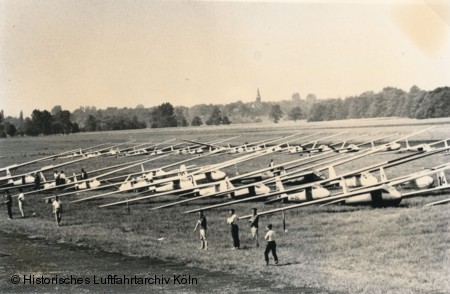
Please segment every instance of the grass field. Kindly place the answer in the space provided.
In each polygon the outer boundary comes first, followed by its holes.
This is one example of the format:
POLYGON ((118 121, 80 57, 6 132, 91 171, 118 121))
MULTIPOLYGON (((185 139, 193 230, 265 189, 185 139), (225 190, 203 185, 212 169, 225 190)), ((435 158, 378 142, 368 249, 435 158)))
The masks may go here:
MULTIPOLYGON (((277 233, 278 253, 281 265, 266 267, 263 258, 263 248, 254 248, 247 221, 241 220, 240 233, 243 250, 233 251, 230 232, 226 221, 228 207, 207 211, 209 250, 205 252, 197 249, 199 245, 198 234, 192 232, 198 215, 182 214, 184 210, 223 201, 219 199, 202 200, 164 210, 149 211, 157 204, 173 201, 174 195, 130 205, 130 214, 124 206, 101 209, 97 206, 132 194, 123 195, 76 204, 68 204, 69 198, 62 199, 65 206, 62 225, 59 229, 54 223, 51 207, 42 200, 45 195, 34 195, 27 198, 26 213, 36 212, 36 216, 9 221, 4 217, 0 218, 0 228, 9 233, 15 232, 43 237, 53 241, 70 243, 137 256, 152 256, 167 260, 175 260, 212 270, 223 270, 235 273, 242 278, 249 276, 273 279, 281 290, 288 285, 320 289, 325 292, 376 293, 450 293, 450 242, 448 205, 423 208, 424 204, 449 197, 449 192, 425 197, 417 197, 403 200, 399 207, 379 209, 368 207, 330 206, 321 208, 313 206, 286 212, 287 233, 282 232, 282 218, 280 214, 261 218, 261 237, 265 224, 272 223, 277 233)), ((411 138, 411 144, 442 139, 450 137, 450 120, 359 120, 308 124, 303 122, 268 125, 188 128, 81 134, 66 136, 27 138, 10 138, 0 141, 0 153, 6 157, 0 160, 0 167, 71 149, 88 147, 104 142, 122 142, 133 139, 139 142, 158 142, 173 138, 208 141, 239 135, 243 136, 230 141, 232 145, 292 134, 302 131, 306 134, 321 132, 316 138, 344 131, 349 132, 329 140, 338 141, 361 134, 398 134, 403 135, 434 125, 434 129, 411 138)), ((388 178, 405 174, 449 161, 449 156, 437 155, 398 167, 386 170, 388 178)), ((284 155, 276 154, 225 169, 228 175, 266 167, 271 157, 278 163, 298 158, 298 155, 284 155)), ((129 160, 121 158, 97 158, 63 168, 67 175, 78 171, 83 167, 88 170, 129 160)), ((353 161, 337 168, 338 173, 400 156, 391 154, 380 154, 353 161)), ((261 211, 280 206, 253 202, 233 206, 239 215, 249 214, 253 206, 261 211)), ((147 167, 158 167, 187 157, 181 155, 168 157, 151 163, 147 167)), ((192 162, 198 165, 220 162, 232 156, 213 156, 192 162)), ((87 196, 95 193, 81 193, 70 200, 87 196)), ((40 165, 34 165, 17 171, 30 170, 40 165)), ((18 216, 17 204, 13 212, 18 216)))

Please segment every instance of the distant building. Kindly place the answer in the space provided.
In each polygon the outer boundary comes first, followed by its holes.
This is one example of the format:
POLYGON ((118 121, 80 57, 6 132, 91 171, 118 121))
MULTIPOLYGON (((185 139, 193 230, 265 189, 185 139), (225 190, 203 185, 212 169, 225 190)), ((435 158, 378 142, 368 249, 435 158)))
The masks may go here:
POLYGON ((262 108, 261 96, 260 94, 259 87, 257 90, 257 96, 254 102, 251 103, 251 107, 258 110, 262 108))

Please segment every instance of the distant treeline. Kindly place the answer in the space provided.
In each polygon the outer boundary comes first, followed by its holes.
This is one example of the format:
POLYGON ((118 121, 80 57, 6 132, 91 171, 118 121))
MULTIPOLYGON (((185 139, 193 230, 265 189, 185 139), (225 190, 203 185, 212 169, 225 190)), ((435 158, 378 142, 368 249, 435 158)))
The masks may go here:
POLYGON ((450 87, 443 87, 430 91, 420 90, 417 86, 413 86, 408 93, 398 88, 386 87, 380 93, 366 92, 358 96, 335 99, 318 100, 314 94, 308 94, 306 99, 302 99, 298 93, 294 93, 290 99, 277 102, 263 102, 259 97, 253 102, 244 103, 240 101, 223 105, 211 104, 202 104, 191 107, 174 106, 169 103, 164 103, 156 107, 146 108, 142 105, 132 108, 123 108, 111 107, 104 109, 96 109, 96 107, 81 107, 72 112, 63 109, 59 106, 55 106, 50 112, 46 110, 34 110, 30 118, 24 118, 22 111, 18 118, 9 116, 5 117, 3 111, 0 111, 0 137, 23 135, 31 136, 70 133, 150 128, 195 126, 208 125, 217 125, 235 123, 256 123, 265 121, 296 120, 306 119, 312 121, 336 120, 356 118, 391 117, 428 118, 445 117, 450 116, 450 87))
POLYGON ((445 117, 450 116, 450 87, 441 87, 429 92, 421 90, 414 85, 409 92, 390 87, 384 88, 380 93, 366 92, 358 96, 341 99, 331 99, 323 100, 314 104, 310 110, 308 116, 308 121, 316 121, 335 120, 355 118, 396 117, 406 117, 419 119, 445 117))

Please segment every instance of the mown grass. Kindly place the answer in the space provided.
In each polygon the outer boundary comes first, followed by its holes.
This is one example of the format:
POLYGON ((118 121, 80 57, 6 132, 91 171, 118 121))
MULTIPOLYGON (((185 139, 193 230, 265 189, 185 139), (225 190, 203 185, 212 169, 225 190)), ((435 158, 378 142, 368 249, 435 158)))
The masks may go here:
MULTIPOLYGON (((134 256, 150 256, 182 262, 189 266, 199 266, 212 270, 226 270, 237 274, 243 278, 249 276, 273 279, 281 289, 286 285, 355 293, 401 293, 450 292, 448 278, 450 271, 449 253, 450 243, 448 205, 423 208, 425 203, 449 197, 448 192, 431 196, 405 199, 398 208, 375 209, 368 207, 333 206, 323 207, 311 207, 286 212, 287 233, 282 232, 282 219, 280 214, 261 218, 261 228, 272 222, 278 235, 278 250, 281 266, 265 267, 263 259, 263 247, 255 249, 250 237, 250 230, 245 220, 240 223, 240 233, 243 250, 233 251, 229 228, 225 221, 228 214, 228 207, 207 211, 209 248, 207 252, 196 249, 199 245, 198 235, 192 231, 198 215, 182 214, 185 210, 204 204, 218 203, 223 199, 210 199, 164 210, 149 211, 156 204, 172 201, 175 195, 130 205, 131 214, 124 206, 101 209, 97 206, 125 196, 117 196, 76 204, 68 204, 69 198, 63 200, 66 210, 63 216, 63 226, 59 228, 55 225, 50 205, 44 203, 40 195, 27 197, 26 215, 36 212, 36 216, 9 221, 4 217, 0 218, 0 226, 4 231, 35 235, 59 242, 66 242, 134 256)), ((13 147, 17 154, 33 154, 57 152, 75 148, 95 145, 103 141, 122 142, 132 137, 150 141, 161 141, 173 137, 210 140, 239 133, 245 133, 245 141, 256 141, 266 137, 293 134, 291 127, 246 129, 236 128, 207 128, 209 136, 194 129, 184 132, 180 130, 98 134, 87 134, 61 137, 13 139, 21 143, 13 147)), ((432 166, 448 161, 448 156, 439 155, 402 166, 387 170, 388 176, 396 176, 409 173, 426 166, 432 166)), ((346 164, 338 169, 338 173, 367 165, 397 156, 384 154, 369 157, 346 164)), ((266 206, 261 203, 253 202, 233 206, 239 215, 249 214, 253 206, 262 211, 279 205, 266 206)), ((63 169, 78 171, 81 166, 92 168, 115 163, 122 159, 91 159, 82 165, 63 169)), ((267 166, 269 158, 265 158, 236 166, 239 172, 267 166)), ((222 161, 226 157, 214 156, 194 163, 202 164, 222 161)), ((20 161, 20 156, 9 154, 3 161, 2 165, 20 161)), ((167 157, 153 165, 160 166, 185 157, 167 157)), ((276 161, 286 161, 298 155, 273 155, 276 161)), ((9 140, 0 141, 1 147, 12 146, 9 140)), ((85 197, 94 193, 82 193, 69 199, 85 197)), ((430 137, 443 137, 443 134, 430 133, 430 137)), ((233 144, 243 143, 243 138, 234 140, 233 144)), ((232 173, 236 171, 234 165, 226 171, 232 173)), ((18 210, 15 202, 14 213, 18 217, 18 210)), ((381 131, 374 128, 371 132, 381 131)))

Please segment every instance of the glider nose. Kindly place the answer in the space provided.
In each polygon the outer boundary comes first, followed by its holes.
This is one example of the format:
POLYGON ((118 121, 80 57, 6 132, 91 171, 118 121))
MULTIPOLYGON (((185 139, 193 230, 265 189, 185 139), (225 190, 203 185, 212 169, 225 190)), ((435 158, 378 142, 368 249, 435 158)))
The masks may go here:
POLYGON ((398 143, 397 142, 393 143, 390 147, 390 150, 399 150, 401 147, 402 146, 398 143))
POLYGON ((312 193, 313 193, 313 199, 317 199, 327 197, 329 197, 331 193, 330 192, 330 191, 324 188, 321 187, 319 188, 314 189, 312 193))
POLYGON ((100 182, 98 180, 94 180, 90 182, 90 187, 95 188, 93 187, 98 187, 100 186, 100 182))
POLYGON ((173 190, 174 187, 172 183, 168 183, 168 184, 163 185, 156 188, 155 190, 157 193, 161 192, 165 192, 173 190))
POLYGON ((270 188, 267 186, 263 184, 259 185, 255 187, 255 191, 257 195, 262 195, 270 193, 270 188))
POLYGON ((193 191, 199 193, 200 196, 204 196, 212 194, 215 192, 215 188, 213 187, 208 187, 210 188, 198 189, 197 189, 193 191))
POLYGON ((211 179, 214 181, 218 181, 223 179, 227 176, 224 172, 220 170, 216 170, 216 171, 211 172, 211 179))
POLYGON ((373 185, 378 183, 378 181, 376 177, 371 174, 365 174, 361 179, 361 184, 364 186, 368 186, 373 185))
POLYGON ((262 178, 263 180, 268 179, 274 177, 274 173, 270 171, 267 171, 262 173, 262 178))
POLYGON ((385 200, 400 200, 402 197, 401 192, 396 189, 393 187, 388 185, 384 185, 384 190, 388 193, 383 193, 381 197, 385 200))
POLYGON ((416 187, 421 189, 424 188, 428 188, 433 184, 434 180, 431 176, 424 176, 419 178, 414 181, 416 187))
POLYGON ((349 151, 358 151, 359 149, 360 148, 356 145, 354 144, 350 144, 352 145, 349 145, 349 151))

